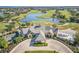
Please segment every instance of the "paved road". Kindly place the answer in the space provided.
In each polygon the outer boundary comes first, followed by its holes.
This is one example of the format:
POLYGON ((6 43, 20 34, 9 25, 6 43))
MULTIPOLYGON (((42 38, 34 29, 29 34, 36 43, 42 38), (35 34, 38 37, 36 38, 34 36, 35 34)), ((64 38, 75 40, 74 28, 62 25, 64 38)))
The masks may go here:
POLYGON ((29 40, 26 40, 17 45, 10 53, 23 53, 25 51, 40 50, 55 50, 62 53, 72 53, 72 52, 68 47, 56 40, 50 39, 47 40, 48 44, 48 46, 44 47, 36 47, 30 46, 30 43, 31 39, 27 39, 29 40))
POLYGON ((49 48, 50 48, 57 51, 67 53, 73 53, 67 46, 60 42, 56 40, 48 40, 49 46, 48 44, 49 48))

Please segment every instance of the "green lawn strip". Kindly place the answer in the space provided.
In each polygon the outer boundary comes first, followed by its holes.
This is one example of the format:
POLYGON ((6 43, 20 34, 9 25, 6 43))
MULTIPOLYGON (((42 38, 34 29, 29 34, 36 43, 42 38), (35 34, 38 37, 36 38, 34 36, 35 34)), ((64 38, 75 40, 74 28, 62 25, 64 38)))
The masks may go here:
POLYGON ((35 42, 37 43, 33 43, 33 46, 41 47, 42 46, 48 46, 48 43, 44 42, 35 42))
POLYGON ((54 51, 48 50, 35 50, 31 51, 25 51, 25 53, 59 53, 57 51, 53 50, 54 51))
POLYGON ((36 23, 47 22, 49 21, 45 20, 39 19, 41 20, 35 20, 30 22, 36 23))

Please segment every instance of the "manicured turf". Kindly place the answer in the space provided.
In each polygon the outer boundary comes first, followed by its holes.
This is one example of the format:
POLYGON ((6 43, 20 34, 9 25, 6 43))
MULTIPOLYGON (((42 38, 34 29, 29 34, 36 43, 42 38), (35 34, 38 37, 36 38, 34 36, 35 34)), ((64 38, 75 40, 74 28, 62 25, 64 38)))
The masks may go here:
POLYGON ((25 53, 59 53, 57 51, 53 51, 47 50, 35 50, 33 51, 25 51, 25 53))
POLYGON ((38 24, 50 26, 54 24, 51 22, 50 22, 43 20, 38 20, 36 21, 32 21, 33 24, 38 24))
POLYGON ((70 28, 74 30, 79 31, 79 24, 77 23, 69 23, 66 25, 59 26, 59 28, 62 27, 60 28, 66 29, 70 28))
POLYGON ((65 15, 66 18, 69 18, 71 15, 71 13, 66 10, 61 11, 63 10, 58 11, 63 15, 65 15))
POLYGON ((15 16, 10 19, 20 20, 26 16, 26 14, 20 14, 19 16, 15 16))
POLYGON ((2 32, 6 29, 5 25, 9 24, 7 23, 0 22, 0 32, 2 32))
POLYGON ((41 11, 35 10, 31 10, 30 13, 39 13, 41 11))
POLYGON ((35 43, 32 45, 38 47, 44 46, 48 46, 48 43, 44 42, 45 43, 39 42, 35 43))
POLYGON ((55 12, 55 10, 50 10, 48 11, 46 12, 48 13, 41 15, 43 16, 38 16, 41 18, 51 18, 51 17, 55 12))

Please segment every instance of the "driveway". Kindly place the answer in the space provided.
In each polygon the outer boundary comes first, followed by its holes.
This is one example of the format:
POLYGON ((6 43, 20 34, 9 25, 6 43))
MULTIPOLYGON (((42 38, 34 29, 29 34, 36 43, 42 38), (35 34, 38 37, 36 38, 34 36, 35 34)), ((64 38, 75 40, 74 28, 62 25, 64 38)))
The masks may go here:
POLYGON ((60 42, 56 40, 50 39, 47 40, 48 44, 48 46, 44 47, 36 47, 30 46, 30 43, 31 39, 27 39, 29 40, 26 40, 17 45, 12 51, 9 52, 12 53, 23 53, 25 51, 40 50, 53 50, 51 51, 55 50, 62 53, 73 53, 69 48, 60 42))

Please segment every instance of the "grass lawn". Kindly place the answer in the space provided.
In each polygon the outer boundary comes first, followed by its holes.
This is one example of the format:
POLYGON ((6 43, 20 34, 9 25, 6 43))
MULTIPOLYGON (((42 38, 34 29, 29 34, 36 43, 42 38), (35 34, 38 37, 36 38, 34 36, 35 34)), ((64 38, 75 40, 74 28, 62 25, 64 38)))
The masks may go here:
POLYGON ((15 16, 10 19, 14 19, 16 21, 15 25, 16 27, 20 25, 20 20, 27 16, 26 12, 25 14, 20 14, 19 16, 15 16))
POLYGON ((66 25, 65 26, 74 30, 79 31, 79 24, 77 23, 68 23, 70 24, 66 25))
POLYGON ((36 10, 31 10, 30 13, 38 13, 42 11, 36 10))
POLYGON ((59 10, 59 13, 60 11, 61 15, 65 15, 66 18, 68 18, 72 15, 71 14, 69 11, 65 10, 61 11, 63 10, 59 10))
POLYGON ((40 15, 39 18, 51 18, 51 17, 55 12, 55 10, 49 10, 45 15, 44 13, 41 17, 40 15))
POLYGON ((2 32, 6 29, 5 25, 9 24, 7 23, 0 22, 0 32, 2 32))
POLYGON ((15 16, 10 19, 19 20, 20 20, 26 16, 26 14, 20 14, 19 16, 15 16))
POLYGON ((36 20, 31 22, 34 24, 38 24, 43 25, 52 26, 54 24, 51 22, 49 22, 45 20, 36 20))
POLYGON ((53 51, 47 50, 34 50, 32 51, 25 51, 25 53, 59 53, 57 51, 53 51))
POLYGON ((33 46, 39 47, 44 46, 48 46, 48 43, 44 42, 45 43, 39 42, 35 43, 33 43, 33 46))
POLYGON ((70 28, 74 30, 79 31, 79 24, 77 23, 69 23, 66 25, 64 25, 57 27, 62 29, 66 29, 70 28))

